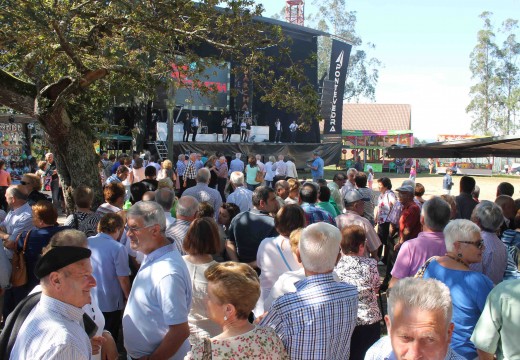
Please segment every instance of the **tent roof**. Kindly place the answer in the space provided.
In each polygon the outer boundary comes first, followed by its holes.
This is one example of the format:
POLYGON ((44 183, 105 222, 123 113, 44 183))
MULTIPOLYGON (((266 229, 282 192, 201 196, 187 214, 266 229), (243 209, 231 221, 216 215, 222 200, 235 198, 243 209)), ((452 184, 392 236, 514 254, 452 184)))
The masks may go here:
POLYGON ((408 104, 361 104, 343 103, 343 111, 342 130, 365 130, 374 131, 399 130, 411 130, 411 106, 408 104))
POLYGON ((418 145, 412 147, 394 146, 387 148, 388 155, 391 157, 409 158, 465 158, 493 156, 502 157, 520 157, 520 138, 513 136, 502 136, 500 137, 488 137, 454 141, 440 142, 418 145))

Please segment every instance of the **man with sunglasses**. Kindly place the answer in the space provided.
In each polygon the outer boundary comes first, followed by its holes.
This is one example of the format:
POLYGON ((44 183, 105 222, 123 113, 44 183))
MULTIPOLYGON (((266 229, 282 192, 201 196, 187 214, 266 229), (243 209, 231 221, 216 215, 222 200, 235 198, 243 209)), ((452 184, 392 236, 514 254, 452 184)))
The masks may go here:
POLYGON ((188 338, 190 332, 188 322, 188 314, 190 310, 192 297, 190 276, 187 268, 180 254, 165 236, 166 223, 164 211, 160 205, 152 201, 145 202, 141 201, 133 205, 127 213, 127 235, 131 242, 132 249, 142 252, 146 255, 136 276, 130 293, 123 317, 124 344, 128 354, 133 359, 147 358, 174 359, 183 359, 190 349, 188 338))

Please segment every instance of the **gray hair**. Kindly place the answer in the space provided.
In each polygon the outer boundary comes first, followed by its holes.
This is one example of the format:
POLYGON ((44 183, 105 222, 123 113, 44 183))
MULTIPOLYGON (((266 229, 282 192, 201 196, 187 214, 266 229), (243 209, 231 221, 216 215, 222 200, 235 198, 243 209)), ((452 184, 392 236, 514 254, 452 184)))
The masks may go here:
POLYGON ((240 159, 242 154, 240 153, 236 153, 235 155, 236 159, 240 159))
POLYGON ((175 197, 175 195, 173 191, 167 188, 162 188, 155 191, 155 201, 160 205, 161 205, 164 211, 169 212, 172 207, 175 197))
POLYGON ((502 224, 504 220, 502 209, 500 206, 491 201, 483 200, 477 205, 473 211, 471 219, 476 219, 479 223, 482 230, 490 232, 495 232, 502 224))
POLYGON ((184 161, 185 159, 185 155, 183 154, 179 154, 178 156, 178 160, 180 160, 184 161))
POLYGON ((449 204, 441 198, 437 197, 434 197, 424 203, 422 207, 422 214, 424 218, 424 222, 427 227, 433 231, 440 232, 444 230, 450 219, 451 212, 451 208, 449 204))
POLYGON ((159 204, 154 201, 139 201, 130 208, 127 213, 127 217, 138 217, 142 219, 144 223, 143 226, 145 227, 154 225, 159 224, 161 231, 164 232, 166 228, 166 223, 165 214, 163 208, 159 204))
POLYGON ((256 154, 255 157, 257 160, 257 161, 261 161, 262 156, 260 154, 256 154))
POLYGON ((285 155, 281 154, 279 155, 278 156, 279 161, 280 160, 284 160, 284 156, 285 155))
POLYGON ((201 168, 200 170, 199 168, 196 178, 196 182, 199 183, 203 183, 208 184, 211 176, 209 169, 205 168, 201 168))
POLYGON ((198 210, 199 204, 198 200, 197 199, 193 197, 188 195, 183 195, 179 200, 177 204, 176 210, 176 214, 180 216, 188 217, 193 217, 198 210))
POLYGON ((273 162, 272 163, 276 162, 276 160, 275 156, 271 155, 270 157, 269 155, 269 161, 273 162))
POLYGON ((8 193, 13 197, 19 200, 27 201, 28 196, 25 192, 20 186, 21 185, 12 185, 7 188, 6 193, 8 193))
POLYGON ((349 168, 347 171, 347 176, 349 176, 351 174, 356 174, 359 172, 354 168, 349 168))
POLYGON ((233 185, 238 186, 243 186, 244 184, 244 175, 243 173, 238 171, 235 171, 231 173, 230 177, 230 181, 233 185))
POLYGON ((439 280, 407 277, 400 280, 393 286, 388 296, 388 314, 392 322, 394 319, 394 310, 396 305, 400 303, 406 309, 419 309, 425 311, 442 311, 446 328, 451 324, 452 314, 452 301, 449 288, 439 280))
POLYGON ((302 231, 299 244, 300 255, 303 266, 306 270, 318 273, 326 273, 332 271, 335 267, 340 249, 341 238, 342 238, 340 230, 336 227, 330 224, 322 222, 318 222, 308 226, 302 231))
POLYGON ((471 221, 464 219, 456 219, 448 223, 443 232, 444 233, 446 249, 450 252, 454 250, 454 243, 458 241, 474 241, 475 234, 480 234, 480 228, 476 224, 471 221))

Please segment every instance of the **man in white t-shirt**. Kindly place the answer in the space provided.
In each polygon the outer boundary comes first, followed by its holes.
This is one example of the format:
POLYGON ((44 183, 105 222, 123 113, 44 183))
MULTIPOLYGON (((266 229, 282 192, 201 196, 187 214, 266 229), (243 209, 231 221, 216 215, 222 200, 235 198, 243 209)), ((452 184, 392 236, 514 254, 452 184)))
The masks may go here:
POLYGON ((277 118, 274 125, 275 129, 275 143, 281 143, 281 131, 282 133, 281 123, 279 118, 277 118))

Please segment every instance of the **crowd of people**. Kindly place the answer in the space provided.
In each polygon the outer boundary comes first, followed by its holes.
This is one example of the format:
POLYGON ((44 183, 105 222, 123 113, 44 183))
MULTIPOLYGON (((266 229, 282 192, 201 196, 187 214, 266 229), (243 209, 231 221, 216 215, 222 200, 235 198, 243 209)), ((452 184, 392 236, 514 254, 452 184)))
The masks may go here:
MULTIPOLYGON (((22 183, 3 187, 8 212, 0 220, 0 294, 4 328, 0 336, 0 357, 7 359, 117 359, 120 351, 132 359, 420 359, 510 359, 520 357, 520 348, 514 334, 520 330, 518 252, 520 248, 520 212, 511 183, 500 183, 495 201, 479 200, 474 177, 460 177, 460 195, 423 198, 426 188, 410 178, 395 188, 388 176, 375 179, 379 192, 372 190, 373 175, 353 168, 335 174, 330 182, 324 179, 323 161, 316 151, 308 165, 313 180, 303 181, 291 157, 235 154, 232 161, 223 154, 179 154, 176 164, 167 159, 160 164, 152 157, 102 155, 99 166, 105 203, 93 209, 93 191, 85 185, 75 187, 73 194, 76 209, 58 226, 60 199, 58 192, 48 199, 41 191, 45 177, 56 173, 24 174, 22 183), (385 320, 388 336, 381 337, 381 322, 385 320), (387 296, 388 308, 383 308, 382 296, 387 296), (380 270, 387 274, 381 282, 380 270)), ((54 156, 47 154, 45 168, 50 168, 54 156)))

